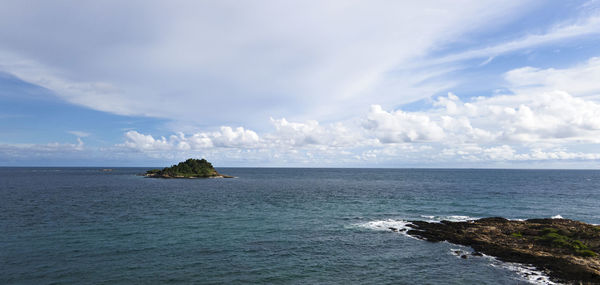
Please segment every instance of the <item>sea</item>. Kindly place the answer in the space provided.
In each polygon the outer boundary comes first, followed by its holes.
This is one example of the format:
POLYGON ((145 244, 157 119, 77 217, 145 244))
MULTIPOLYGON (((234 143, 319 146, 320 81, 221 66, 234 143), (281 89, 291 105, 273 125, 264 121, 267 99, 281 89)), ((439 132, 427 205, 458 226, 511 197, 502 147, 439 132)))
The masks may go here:
POLYGON ((418 169, 244 168, 218 168, 219 172, 236 176, 232 179, 155 179, 138 176, 149 168, 0 168, 0 284, 555 284, 543 271, 526 264, 504 263, 490 256, 461 258, 457 252, 471 252, 470 248, 445 242, 433 243, 417 239, 400 232, 392 232, 389 227, 403 228, 409 220, 439 221, 450 220, 456 221, 495 216, 517 219, 561 217, 600 224, 600 170, 418 169))

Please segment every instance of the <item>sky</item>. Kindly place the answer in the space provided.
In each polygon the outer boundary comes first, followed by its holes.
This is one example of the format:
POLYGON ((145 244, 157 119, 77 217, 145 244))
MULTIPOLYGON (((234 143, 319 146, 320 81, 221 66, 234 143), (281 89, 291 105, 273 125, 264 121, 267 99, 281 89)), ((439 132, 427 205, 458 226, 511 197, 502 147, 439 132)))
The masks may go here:
POLYGON ((474 0, 440 1, 226 1, 60 1, 0 0, 0 166, 167 166, 190 157, 205 158, 220 167, 424 167, 491 168, 600 168, 600 1, 496 1, 474 0))

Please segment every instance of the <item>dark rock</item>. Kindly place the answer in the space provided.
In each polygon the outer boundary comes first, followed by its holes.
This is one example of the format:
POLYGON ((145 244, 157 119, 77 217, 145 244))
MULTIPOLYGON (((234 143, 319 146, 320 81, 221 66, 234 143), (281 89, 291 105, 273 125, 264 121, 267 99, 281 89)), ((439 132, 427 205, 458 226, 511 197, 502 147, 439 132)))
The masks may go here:
MULTIPOLYGON (((411 221, 407 234, 433 242, 444 241, 472 247, 474 251, 471 256, 480 256, 484 254, 494 256, 503 261, 531 264, 540 269, 545 271, 554 279, 568 283, 577 282, 588 284, 600 284, 600 227, 576 221, 565 219, 532 219, 524 221, 513 221, 498 217, 494 217, 464 222, 454 222, 444 221, 440 223, 430 223, 422 221, 411 221)), ((464 253, 455 251, 454 253, 462 258, 468 258, 464 253)))
POLYGON ((461 255, 462 260, 463 259, 467 259, 469 257, 466 255, 461 255))
POLYGON ((398 232, 398 228, 392 227, 387 228, 394 232, 398 232))

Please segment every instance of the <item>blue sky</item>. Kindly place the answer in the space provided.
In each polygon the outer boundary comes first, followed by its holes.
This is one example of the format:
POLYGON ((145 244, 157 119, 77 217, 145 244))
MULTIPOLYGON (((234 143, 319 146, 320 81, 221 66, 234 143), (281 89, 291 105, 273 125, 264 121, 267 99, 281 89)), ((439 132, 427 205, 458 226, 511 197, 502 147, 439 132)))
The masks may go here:
POLYGON ((162 166, 191 157, 204 157, 219 166, 409 167, 600 168, 600 1, 462 1, 421 1, 417 3, 394 1, 249 1, 127 1, 88 2, 84 1, 4 1, 0 16, 0 166, 162 166))

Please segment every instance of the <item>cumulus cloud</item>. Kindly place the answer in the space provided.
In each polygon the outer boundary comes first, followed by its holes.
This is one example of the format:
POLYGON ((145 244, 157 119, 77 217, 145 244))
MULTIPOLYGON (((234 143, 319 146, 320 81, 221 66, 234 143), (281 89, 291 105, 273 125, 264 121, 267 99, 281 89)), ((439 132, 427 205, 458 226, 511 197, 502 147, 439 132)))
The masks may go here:
POLYGON ((383 110, 381 106, 377 105, 372 105, 364 126, 368 130, 382 143, 418 142, 421 141, 438 141, 444 138, 445 135, 443 129, 426 114, 404 112, 400 110, 389 112, 383 110))
POLYGON ((600 160, 600 153, 594 153, 572 152, 568 152, 563 150, 549 151, 545 151, 538 149, 534 149, 531 153, 522 155, 517 158, 520 160, 570 160, 574 159, 591 160, 600 160))
POLYGON ((259 143, 259 136, 255 132, 251 130, 247 130, 242 127, 238 127, 234 129, 226 126, 221 128, 219 132, 212 133, 212 140, 214 145, 218 147, 236 147, 251 148, 255 146, 259 143))
POLYGON ((454 127, 459 129, 454 135, 465 137, 462 141, 473 142, 505 141, 530 142, 545 140, 558 140, 565 141, 572 140, 592 142, 599 142, 600 126, 600 104, 593 101, 582 99, 561 91, 528 94, 502 95, 490 97, 480 97, 466 103, 451 95, 446 98, 441 98, 436 102, 436 106, 443 108, 443 119, 447 122, 445 126, 447 131, 454 127))
MULTIPOLYGON (((125 135, 126 140, 123 146, 144 151, 145 150, 168 150, 172 148, 173 142, 168 140, 164 137, 159 138, 155 139, 152 135, 146 135, 139 133, 136 131, 128 131, 125 135)), ((176 136, 172 136, 172 138, 177 138, 176 136)))
POLYGON ((321 125, 317 120, 310 120, 304 123, 296 122, 290 122, 284 118, 278 119, 270 118, 275 131, 266 137, 270 144, 275 146, 296 147, 301 147, 310 145, 315 146, 340 147, 353 147, 362 143, 363 135, 353 122, 338 122, 327 125, 321 125))
POLYGON ((260 138, 253 130, 247 130, 242 127, 234 128, 223 126, 219 131, 213 132, 206 132, 196 133, 190 136, 180 133, 172 135, 167 138, 163 136, 155 139, 152 135, 142 134, 133 130, 125 133, 125 142, 119 146, 142 151, 194 150, 205 149, 216 147, 233 148, 252 148, 258 145, 260 138))
POLYGON ((442 157, 459 158, 466 161, 475 161, 479 162, 486 161, 541 161, 568 160, 600 160, 600 153, 594 152, 572 152, 560 149, 554 149, 544 150, 535 148, 522 152, 517 152, 513 147, 506 145, 491 147, 483 147, 475 145, 465 145, 463 146, 443 149, 441 153, 442 157))
POLYGON ((515 156, 516 152, 511 146, 505 145, 496 146, 490 147, 482 147, 478 145, 474 144, 466 144, 468 145, 463 145, 458 148, 446 148, 441 151, 442 156, 457 157, 464 160, 471 161, 496 161, 515 160, 515 156))
MULTIPOLYGON (((538 80, 545 74, 554 74, 555 70, 529 69, 516 69, 506 73, 507 78, 515 78, 519 74, 530 74, 519 81, 513 80, 516 93, 508 95, 496 95, 488 97, 476 97, 464 100, 452 93, 435 99, 431 108, 417 112, 398 110, 385 110, 379 105, 372 105, 369 111, 350 120, 322 124, 315 120, 295 122, 282 118, 270 120, 273 130, 259 134, 252 130, 225 126, 214 132, 200 132, 187 135, 180 133, 167 137, 155 137, 133 131, 126 133, 126 141, 122 146, 143 151, 168 151, 205 150, 219 148, 274 150, 296 155, 304 150, 320 151, 323 156, 325 152, 354 156, 363 159, 380 157, 384 154, 397 157, 417 149, 425 153, 434 149, 463 158, 474 158, 492 160, 533 160, 554 157, 561 159, 595 159, 595 155, 584 155, 580 152, 558 151, 551 149, 557 146, 582 143, 593 144, 600 142, 600 104, 591 98, 579 97, 563 91, 521 88, 523 82, 537 82, 544 87, 548 81, 538 80), (462 150, 451 152, 450 145, 460 145, 462 150), (426 147, 421 149, 410 146, 416 142, 426 147), (517 151, 514 146, 526 148, 517 151), (528 149, 533 152, 522 152, 528 149)), ((583 72, 592 72, 597 68, 598 60, 593 58, 585 64, 556 72, 574 80, 583 72)), ((589 82, 587 90, 593 90, 594 84, 584 76, 582 81, 589 82)))
POLYGON ((242 128, 221 127, 220 131, 195 133, 187 136, 181 133, 168 137, 157 138, 132 131, 126 133, 126 141, 123 146, 142 151, 176 151, 213 150, 221 148, 233 148, 242 151, 251 150, 266 156, 294 161, 335 160, 334 157, 368 161, 378 161, 401 158, 405 161, 444 160, 451 158, 468 161, 495 161, 558 160, 594 160, 599 158, 594 152, 574 152, 567 149, 570 144, 600 144, 600 104, 559 91, 541 93, 504 95, 473 98, 465 102, 452 93, 437 99, 429 110, 417 112, 397 110, 386 111, 380 105, 372 105, 369 111, 353 120, 321 124, 317 121, 291 122, 284 118, 271 120, 273 130, 260 135, 253 131, 242 128))

